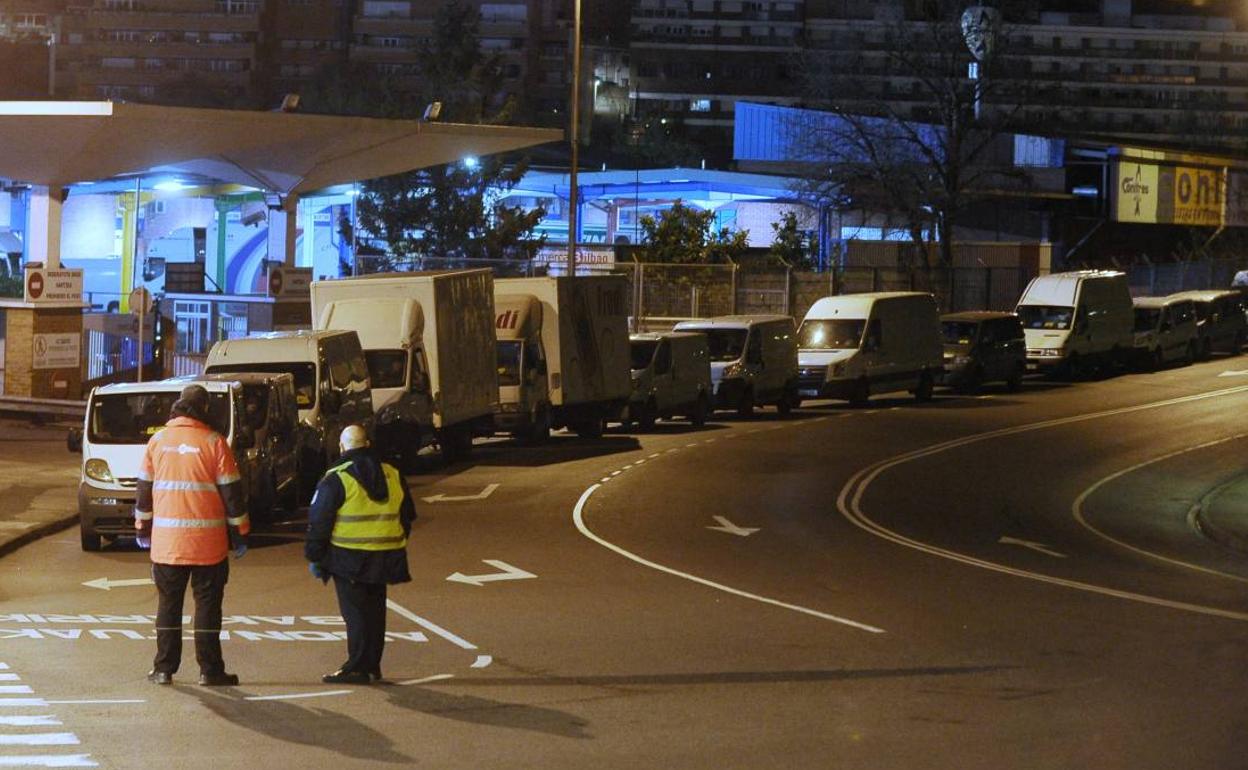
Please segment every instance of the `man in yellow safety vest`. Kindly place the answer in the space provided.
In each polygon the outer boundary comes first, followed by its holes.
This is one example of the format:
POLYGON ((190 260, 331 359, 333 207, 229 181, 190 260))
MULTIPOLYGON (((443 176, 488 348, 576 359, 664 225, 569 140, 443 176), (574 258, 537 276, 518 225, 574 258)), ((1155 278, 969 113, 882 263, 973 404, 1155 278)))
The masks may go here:
POLYGON ((347 630, 348 659, 336 672, 322 676, 322 682, 337 684, 367 684, 381 679, 380 663, 385 641, 386 585, 411 581, 405 548, 416 513, 407 485, 397 468, 379 461, 369 449, 366 432, 359 426, 348 426, 340 436, 340 461, 328 470, 319 483, 311 505, 305 551, 311 574, 326 583, 332 577, 347 630))

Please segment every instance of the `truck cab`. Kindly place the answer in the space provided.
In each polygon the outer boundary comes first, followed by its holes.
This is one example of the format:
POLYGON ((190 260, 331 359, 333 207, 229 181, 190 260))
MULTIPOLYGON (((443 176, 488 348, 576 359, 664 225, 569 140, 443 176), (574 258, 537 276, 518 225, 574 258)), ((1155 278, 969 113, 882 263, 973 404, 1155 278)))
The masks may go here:
POLYGON ((548 367, 541 337, 542 327, 542 304, 535 295, 497 295, 495 302, 499 400, 494 417, 496 428, 524 441, 541 442, 547 438, 551 429, 551 405, 547 373, 548 367))

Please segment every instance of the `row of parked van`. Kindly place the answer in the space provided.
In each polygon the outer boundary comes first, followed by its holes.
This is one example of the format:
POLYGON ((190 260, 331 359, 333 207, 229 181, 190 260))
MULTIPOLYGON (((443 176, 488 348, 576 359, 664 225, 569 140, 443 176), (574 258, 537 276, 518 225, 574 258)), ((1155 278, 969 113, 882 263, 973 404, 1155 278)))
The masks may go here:
POLYGON ((1180 348, 1184 357, 1224 348, 1239 351, 1246 335, 1240 295, 1226 291, 1141 301, 1135 310, 1121 273, 1085 272, 1045 276, 1031 281, 1015 313, 964 313, 940 317, 931 294, 904 292, 833 296, 816 301, 798 327, 788 315, 745 315, 681 321, 669 332, 628 335, 627 281, 617 277, 494 279, 489 269, 393 274, 312 283, 313 329, 263 334, 215 343, 202 376, 98 388, 90 395, 84 427, 71 446, 83 456, 79 501, 83 549, 99 549, 102 539, 129 535, 137 469, 145 443, 165 422, 171 404, 185 384, 199 381, 212 394, 214 423, 235 449, 255 521, 306 502, 318 477, 336 456, 338 435, 347 424, 368 425, 375 445, 395 462, 411 466, 420 450, 432 445, 450 460, 470 452, 474 437, 505 432, 525 443, 539 443, 558 427, 594 438, 611 422, 647 430, 659 419, 679 417, 701 426, 717 408, 745 416, 766 405, 785 415, 807 398, 840 398, 860 403, 879 393, 907 390, 926 401, 939 383, 970 389, 996 379, 1018 388, 1026 371, 1125 363, 1142 352, 1150 363, 1166 362, 1180 348))

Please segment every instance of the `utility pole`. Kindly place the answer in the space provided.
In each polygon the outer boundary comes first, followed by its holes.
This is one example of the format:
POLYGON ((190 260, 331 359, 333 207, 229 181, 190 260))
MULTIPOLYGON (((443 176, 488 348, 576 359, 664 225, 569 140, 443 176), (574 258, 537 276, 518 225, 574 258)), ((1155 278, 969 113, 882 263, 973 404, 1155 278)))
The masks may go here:
POLYGON ((574 0, 572 81, 571 90, 570 139, 570 166, 568 252, 568 276, 576 276, 576 251, 577 245, 579 193, 577 175, 579 159, 579 122, 580 100, 581 50, 581 0, 574 0))

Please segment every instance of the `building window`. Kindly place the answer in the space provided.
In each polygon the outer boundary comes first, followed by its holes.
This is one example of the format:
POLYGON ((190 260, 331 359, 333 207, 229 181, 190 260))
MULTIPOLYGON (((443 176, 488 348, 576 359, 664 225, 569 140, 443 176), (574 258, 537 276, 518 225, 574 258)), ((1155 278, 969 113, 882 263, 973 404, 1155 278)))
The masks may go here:
POLYGON ((689 111, 694 112, 710 112, 711 108, 711 99, 695 99, 690 101, 689 106, 689 111))

